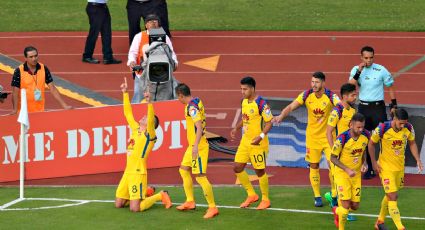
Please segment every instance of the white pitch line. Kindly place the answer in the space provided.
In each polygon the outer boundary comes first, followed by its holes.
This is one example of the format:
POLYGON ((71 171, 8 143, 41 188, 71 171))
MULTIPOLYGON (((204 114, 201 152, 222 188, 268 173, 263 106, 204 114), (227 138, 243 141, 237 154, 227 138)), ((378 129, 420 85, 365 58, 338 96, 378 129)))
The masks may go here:
POLYGON ((241 108, 238 108, 236 111, 236 113, 234 119, 232 123, 232 126, 230 127, 235 128, 238 121, 239 117, 241 113, 241 108))
MULTIPOLYGON (((27 208, 5 209, 0 209, 0 211, 14 211, 35 210, 48 209, 57 208, 61 208, 75 206, 90 203, 113 203, 113 200, 84 200, 74 199, 52 198, 25 198, 25 200, 31 200, 54 201, 59 201, 78 202, 75 204, 69 204, 57 206, 53 206, 33 208, 27 208)), ((284 212, 301 213, 316 214, 320 214, 333 215, 333 213, 331 212, 322 211, 308 210, 294 209, 274 208, 271 207, 264 211, 277 211, 284 212)), ((352 213, 352 215, 376 218, 379 215, 356 213, 352 213)), ((217 205, 218 208, 233 209, 242 209, 237 206, 217 205)), ((421 220, 425 220, 425 217, 415 217, 403 216, 402 219, 421 220)), ((198 207, 208 207, 208 204, 197 204, 198 207)), ((247 209, 254 210, 257 208, 252 207, 247 209)), ((179 205, 182 203, 173 203, 173 205, 179 205)), ((156 203, 159 204, 161 203, 156 203)), ((386 216, 389 217, 391 216, 386 216)))
POLYGON ((1 206, 0 207, 0 211, 7 208, 8 207, 9 207, 24 200, 25 199, 19 198, 17 199, 16 199, 12 201, 1 206))

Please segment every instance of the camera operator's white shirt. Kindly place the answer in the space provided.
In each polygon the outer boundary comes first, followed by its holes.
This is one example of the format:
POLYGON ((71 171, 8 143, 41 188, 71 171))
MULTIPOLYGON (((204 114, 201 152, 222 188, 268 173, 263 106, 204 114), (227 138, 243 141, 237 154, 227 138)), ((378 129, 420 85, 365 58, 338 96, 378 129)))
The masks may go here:
MULTIPOLYGON (((142 32, 136 34, 133 40, 129 50, 128 57, 127 66, 131 66, 130 65, 131 62, 135 62, 137 61, 137 57, 141 40, 142 32)), ((177 57, 173 49, 172 43, 169 37, 166 34, 166 43, 169 47, 172 52, 172 58, 176 64, 176 68, 178 66, 178 62, 177 57)), ((145 44, 142 48, 143 54, 143 60, 147 59, 146 53, 145 53, 148 48, 149 48, 149 44, 145 44)), ((142 76, 137 74, 135 75, 140 78, 142 76)), ((148 30, 147 33, 149 33, 148 30)))

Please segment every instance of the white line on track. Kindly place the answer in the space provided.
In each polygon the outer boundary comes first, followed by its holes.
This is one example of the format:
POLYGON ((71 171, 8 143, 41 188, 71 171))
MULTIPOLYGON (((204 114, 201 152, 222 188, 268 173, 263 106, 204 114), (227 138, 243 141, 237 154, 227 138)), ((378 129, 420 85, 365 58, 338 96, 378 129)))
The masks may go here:
MULTIPOLYGON (((179 56, 214 56, 218 55, 223 56, 358 56, 357 52, 348 54, 344 53, 178 53, 179 56)), ((379 56, 401 56, 406 57, 411 56, 415 57, 419 56, 421 57, 425 55, 421 53, 406 54, 402 53, 403 54, 394 54, 390 53, 386 54, 380 53, 379 56)), ((68 53, 40 53, 41 56, 81 56, 81 53, 70 54, 68 53)), ((22 54, 3 54, 11 57, 22 57, 22 54)), ((119 56, 127 56, 129 53, 114 53, 114 55, 119 56)), ((101 53, 97 53, 93 55, 101 56, 101 53)))
MULTIPOLYGON (((257 71, 252 71, 246 70, 248 71, 220 71, 216 72, 194 71, 178 71, 174 73, 175 75, 186 74, 197 74, 195 75, 204 74, 208 74, 212 75, 217 74, 248 74, 246 73, 253 74, 310 74, 314 71, 257 71)), ((103 74, 101 75, 112 74, 131 74, 127 71, 88 71, 84 72, 76 71, 56 72, 56 71, 52 74, 63 75, 76 75, 80 74, 89 75, 96 75, 103 74)), ((327 74, 343 74, 349 76, 349 72, 341 71, 323 71, 327 74)), ((425 72, 405 72, 400 75, 425 75, 425 72)), ((9 75, 11 74, 2 72, 0 75, 9 75)), ((280 77, 282 76, 277 76, 280 77)))
MULTIPOLYGON (((255 38, 258 39, 281 38, 310 38, 314 39, 318 38, 333 39, 338 38, 361 39, 425 39, 425 36, 405 36, 375 35, 361 35, 363 34, 355 35, 294 35, 257 35, 249 34, 247 35, 174 35, 173 38, 226 38, 249 39, 255 38)), ((0 39, 39 39, 62 38, 77 38, 86 39, 88 35, 18 35, 14 36, 0 36, 0 39)), ((128 39, 128 35, 113 35, 112 38, 123 38, 128 39)))
MULTIPOLYGON (((20 202, 25 200, 46 201, 55 201, 70 202, 74 202, 74 204, 68 204, 56 206, 52 206, 32 208, 18 208, 0 209, 0 211, 16 211, 37 210, 57 208, 62 208, 80 205, 90 203, 113 203, 113 200, 84 200, 74 199, 52 198, 26 198, 17 202, 20 202)), ((293 209, 275 208, 271 207, 264 211, 278 211, 282 212, 301 213, 316 214, 320 214, 333 215, 332 212, 321 211, 309 210, 293 209)), ((378 215, 357 213, 352 213, 352 215, 359 216, 369 217, 374 218, 378 217, 378 215)), ((218 205, 217 208, 232 209, 241 209, 237 206, 218 205)), ((425 217, 415 217, 403 216, 402 219, 421 220, 425 220, 425 217)), ((197 204, 197 206, 202 207, 208 207, 208 204, 197 204)), ((255 207, 247 208, 249 209, 255 210, 255 207)), ((182 203, 174 203, 174 205, 179 205, 182 203)), ((159 204, 161 203, 156 203, 159 204)), ((389 217, 391 216, 386 216, 389 217)))
MULTIPOLYGON (((215 92, 236 92, 240 93, 240 90, 236 89, 193 89, 190 91, 197 92, 210 92, 214 91, 215 92)), ((259 89, 258 92, 301 92, 305 90, 306 89, 259 89)), ((121 90, 117 90, 99 89, 94 89, 91 91, 101 93, 121 93, 121 90)), ((425 93, 425 90, 397 90, 397 93, 425 93)), ((206 110, 211 109, 221 110, 222 108, 210 108, 206 108, 206 110)), ((338 89, 330 89, 334 92, 340 90, 338 89)), ((227 110, 232 109, 237 109, 235 108, 223 108, 227 110)), ((0 111, 6 110, 4 109, 0 109, 0 111)), ((129 92, 134 92, 131 90, 129 90, 129 92)), ((386 93, 390 91, 385 91, 386 93)), ((11 92, 9 91, 4 91, 7 92, 11 92)))
POLYGON ((241 108, 238 108, 236 111, 234 119, 231 126, 233 128, 235 128, 238 121, 239 117, 241 113, 241 108))

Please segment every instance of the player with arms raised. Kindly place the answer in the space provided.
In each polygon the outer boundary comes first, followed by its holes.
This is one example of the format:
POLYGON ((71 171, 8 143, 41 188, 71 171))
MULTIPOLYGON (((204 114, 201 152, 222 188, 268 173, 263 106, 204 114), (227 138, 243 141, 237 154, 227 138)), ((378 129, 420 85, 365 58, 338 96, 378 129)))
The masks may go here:
POLYGON ((161 201, 167 209, 173 205, 167 191, 162 191, 154 195, 147 197, 147 159, 154 146, 156 139, 157 139, 155 131, 159 124, 158 117, 154 114, 154 110, 153 106, 150 102, 149 97, 147 99, 148 107, 147 115, 143 116, 139 122, 135 121, 132 111, 128 92, 127 91, 127 81, 124 77, 124 83, 120 86, 123 93, 123 100, 124 114, 132 132, 127 149, 127 157, 126 168, 116 191, 115 207, 122 208, 129 204, 131 211, 136 212, 143 211, 151 207, 156 201, 161 201))

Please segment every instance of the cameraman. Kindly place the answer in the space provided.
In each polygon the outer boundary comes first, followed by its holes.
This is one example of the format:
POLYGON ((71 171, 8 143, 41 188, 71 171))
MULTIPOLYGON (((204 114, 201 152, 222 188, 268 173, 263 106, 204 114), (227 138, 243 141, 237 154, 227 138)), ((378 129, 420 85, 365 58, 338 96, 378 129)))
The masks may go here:
MULTIPOLYGON (((129 50, 128 57, 127 66, 129 66, 131 71, 133 71, 133 75, 135 81, 134 86, 134 95, 131 103, 139 103, 143 97, 139 89, 142 79, 141 80, 143 70, 138 70, 134 71, 134 68, 140 66, 147 58, 145 53, 149 46, 149 29, 155 29, 160 27, 160 21, 158 15, 151 14, 146 16, 145 21, 145 26, 146 30, 136 34, 133 40, 129 50)), ((172 58, 175 64, 174 69, 176 71, 178 63, 176 55, 173 49, 172 43, 169 37, 166 35, 166 43, 169 47, 172 52, 172 58)))

